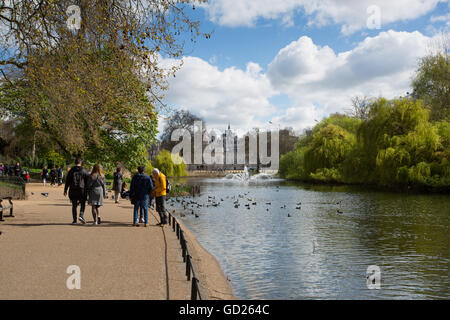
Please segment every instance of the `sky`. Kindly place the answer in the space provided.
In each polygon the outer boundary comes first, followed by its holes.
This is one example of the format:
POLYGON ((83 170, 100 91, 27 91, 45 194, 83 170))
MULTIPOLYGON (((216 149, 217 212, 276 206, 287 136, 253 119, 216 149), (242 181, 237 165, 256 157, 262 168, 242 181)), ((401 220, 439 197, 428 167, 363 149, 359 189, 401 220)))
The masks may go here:
MULTIPOLYGON (((291 127, 299 133, 332 113, 347 111, 351 106, 351 97, 360 96, 395 98, 411 91, 411 80, 417 68, 419 59, 428 53, 434 40, 441 32, 448 33, 450 29, 450 0, 238 0, 209 0, 207 4, 198 5, 192 13, 200 21, 203 32, 213 32, 210 39, 198 38, 195 44, 187 46, 183 60, 183 66, 171 80, 169 89, 166 93, 165 101, 173 110, 186 109, 203 118, 209 128, 224 129, 230 124, 235 131, 242 133, 254 127, 270 129, 291 127)), ((165 58, 163 63, 171 64, 180 62, 165 58)), ((161 120, 160 131, 165 126, 161 120)))

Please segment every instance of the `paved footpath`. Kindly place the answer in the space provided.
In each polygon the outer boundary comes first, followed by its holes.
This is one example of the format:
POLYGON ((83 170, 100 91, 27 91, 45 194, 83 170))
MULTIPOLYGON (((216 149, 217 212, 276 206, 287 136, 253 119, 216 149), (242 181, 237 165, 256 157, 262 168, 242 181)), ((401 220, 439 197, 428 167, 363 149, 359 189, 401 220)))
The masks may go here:
POLYGON ((86 206, 85 218, 89 222, 85 225, 72 225, 71 206, 69 200, 63 196, 63 187, 44 187, 40 184, 28 184, 27 188, 28 200, 14 200, 15 219, 6 217, 0 224, 0 299, 167 299, 190 299, 190 285, 185 276, 185 265, 182 261, 180 245, 170 227, 161 228, 155 224, 160 221, 155 212, 149 212, 150 220, 150 227, 132 227, 132 207, 129 201, 122 199, 120 204, 114 204, 113 199, 105 199, 105 205, 99 209, 103 224, 96 226, 92 225, 91 206, 86 206), (72 265, 79 266, 81 273, 81 289, 68 290, 66 283, 71 275, 67 273, 67 268, 72 265), (41 192, 48 193, 48 197, 42 196, 41 192))

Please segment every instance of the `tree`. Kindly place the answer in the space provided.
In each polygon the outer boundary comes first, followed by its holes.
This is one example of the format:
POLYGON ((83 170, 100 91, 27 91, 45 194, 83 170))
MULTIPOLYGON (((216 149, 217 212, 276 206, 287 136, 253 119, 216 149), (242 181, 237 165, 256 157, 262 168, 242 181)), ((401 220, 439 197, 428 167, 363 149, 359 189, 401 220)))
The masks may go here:
POLYGON ((161 151, 155 159, 153 166, 157 168, 167 176, 173 176, 177 177, 182 176, 186 176, 187 174, 186 169, 186 165, 182 158, 177 155, 172 155, 169 151, 165 150, 161 150, 161 151))
POLYGON ((349 116, 355 118, 364 120, 368 118, 369 114, 369 108, 372 100, 368 97, 364 96, 356 96, 351 99, 352 109, 348 111, 349 116))
POLYGON ((430 119, 434 121, 445 120, 450 121, 450 41, 448 37, 442 39, 442 45, 439 46, 437 52, 432 53, 420 60, 416 75, 412 83, 413 89, 413 97, 415 98, 424 100, 425 104, 431 107, 430 119))
POLYGON ((186 130, 190 133, 191 137, 192 148, 191 153, 193 156, 194 148, 194 124, 197 120, 202 123, 202 138, 206 131, 206 125, 203 119, 187 110, 178 110, 169 117, 167 122, 164 127, 163 132, 161 136, 161 144, 160 148, 167 150, 173 150, 173 147, 177 145, 180 141, 172 141, 171 138, 173 131, 177 129, 182 129, 186 130))
MULTIPOLYGON (((289 152, 293 150, 295 146, 295 144, 298 140, 298 138, 295 134, 292 128, 286 128, 279 131, 279 152, 280 156, 289 152)), ((269 142, 269 146, 270 148, 270 144, 269 142)))
POLYGON ((176 58, 183 54, 184 42, 180 34, 184 32, 190 33, 192 42, 201 34, 198 22, 191 20, 186 13, 187 7, 204 0, 151 0, 147 1, 135 0, 59 1, 45 0, 34 1, 0 0, 0 23, 7 26, 0 44, 4 53, 0 58, 0 65, 21 70, 18 77, 12 79, 5 68, 1 69, 0 99, 7 97, 12 102, 2 106, 2 114, 27 124, 32 132, 45 132, 65 154, 83 155, 93 161, 116 162, 118 158, 132 166, 142 161, 146 150, 155 139, 157 123, 157 108, 167 84, 167 78, 177 70, 178 66, 163 69, 159 63, 161 55, 176 58), (67 7, 74 4, 81 8, 80 30, 73 32, 67 28, 67 7))

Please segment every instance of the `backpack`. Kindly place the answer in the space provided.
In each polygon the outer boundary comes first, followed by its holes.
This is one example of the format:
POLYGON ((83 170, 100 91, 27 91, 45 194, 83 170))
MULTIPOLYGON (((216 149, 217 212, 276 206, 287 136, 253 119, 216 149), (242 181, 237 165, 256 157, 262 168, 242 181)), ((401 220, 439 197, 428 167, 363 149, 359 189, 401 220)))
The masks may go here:
POLYGON ((166 193, 170 193, 172 187, 170 182, 166 176, 166 193))
POLYGON ((73 177, 72 181, 71 188, 79 189, 83 189, 85 188, 85 184, 83 172, 84 171, 80 170, 73 173, 73 177))

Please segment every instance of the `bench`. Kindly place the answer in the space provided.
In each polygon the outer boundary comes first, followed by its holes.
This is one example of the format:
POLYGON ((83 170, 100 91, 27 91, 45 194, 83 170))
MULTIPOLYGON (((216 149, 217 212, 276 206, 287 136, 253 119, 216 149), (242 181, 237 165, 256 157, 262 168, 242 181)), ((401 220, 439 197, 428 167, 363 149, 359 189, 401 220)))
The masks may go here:
POLYGON ((4 198, 0 198, 0 221, 4 221, 3 216, 4 211, 8 209, 10 210, 9 215, 10 217, 14 217, 13 212, 13 208, 12 197, 2 197, 4 198), (9 203, 5 204, 4 201, 4 200, 8 200, 9 203))

